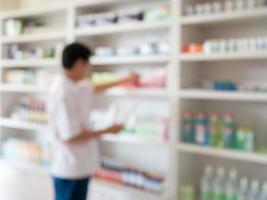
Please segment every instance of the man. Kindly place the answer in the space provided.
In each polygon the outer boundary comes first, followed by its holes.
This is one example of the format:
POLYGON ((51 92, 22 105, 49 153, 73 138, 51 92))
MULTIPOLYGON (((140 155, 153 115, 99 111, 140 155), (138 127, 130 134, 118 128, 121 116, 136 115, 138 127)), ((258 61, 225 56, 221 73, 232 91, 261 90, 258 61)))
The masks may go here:
POLYGON ((94 170, 98 167, 98 158, 97 139, 106 134, 118 134, 122 129, 123 125, 114 125, 104 130, 94 131, 90 130, 89 123, 89 117, 95 92, 96 93, 102 92, 110 88, 118 85, 124 83, 137 81, 137 75, 132 75, 124 80, 94 87, 87 81, 83 81, 90 75, 90 65, 89 60, 92 54, 91 50, 79 43, 74 43, 65 47, 62 58, 63 72, 53 86, 48 99, 48 106, 49 124, 53 134, 54 142, 52 168, 52 172, 55 190, 55 200, 86 200, 88 184, 90 180, 90 176, 94 170))

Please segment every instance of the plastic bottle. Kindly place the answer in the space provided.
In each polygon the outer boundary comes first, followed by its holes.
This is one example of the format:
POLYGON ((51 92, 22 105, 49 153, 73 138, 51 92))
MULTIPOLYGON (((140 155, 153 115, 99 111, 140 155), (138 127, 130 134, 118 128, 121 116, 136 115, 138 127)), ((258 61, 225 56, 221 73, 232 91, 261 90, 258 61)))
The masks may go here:
POLYGON ((247 128, 244 127, 240 127, 237 129, 236 140, 236 148, 239 150, 243 150, 244 152, 245 148, 246 138, 246 133, 245 129, 247 128))
POLYGON ((213 183, 213 189, 212 196, 212 200, 224 200, 225 189, 224 176, 224 168, 220 167, 221 168, 218 168, 216 173, 216 177, 213 183))
POLYGON ((183 122, 182 139, 183 141, 189 143, 193 143, 194 141, 194 119, 192 111, 186 111, 183 115, 183 122))
POLYGON ((243 126, 244 127, 240 127, 237 131, 236 141, 236 145, 239 150, 248 151, 253 151, 255 147, 255 134, 250 128, 243 126))
POLYGON ((248 182, 247 178, 242 178, 240 181, 240 185, 237 192, 237 200, 247 200, 248 198, 248 182))
POLYGON ((236 132, 236 122, 232 113, 227 113, 224 118, 223 125, 222 138, 223 142, 223 146, 226 148, 235 148, 236 132))
POLYGON ((210 166, 206 166, 204 174, 201 180, 201 200, 212 200, 212 167, 210 166))
POLYGON ((250 152, 254 151, 255 145, 255 134, 251 129, 247 128, 246 131, 246 135, 245 146, 245 150, 250 152))
POLYGON ((204 43, 203 47, 204 51, 204 53, 210 54, 211 52, 212 54, 212 40, 206 40, 204 43))
POLYGON ((262 190, 260 194, 258 199, 261 200, 266 200, 267 198, 267 182, 264 182, 262 188, 262 190))
POLYGON ((209 143, 208 130, 208 122, 206 113, 202 113, 204 112, 198 114, 195 125, 195 140, 196 144, 203 145, 208 145, 209 143))
POLYGON ((237 198, 237 171, 234 169, 233 168, 230 172, 228 181, 226 182, 225 191, 225 200, 236 200, 237 198))
POLYGON ((221 142, 221 126, 220 115, 217 113, 212 113, 210 119, 209 136, 210 134, 210 143, 212 146, 219 147, 221 142))
POLYGON ((251 188, 250 188, 248 196, 248 200, 256 200, 258 199, 259 189, 259 181, 257 180, 253 180, 251 184, 251 188))

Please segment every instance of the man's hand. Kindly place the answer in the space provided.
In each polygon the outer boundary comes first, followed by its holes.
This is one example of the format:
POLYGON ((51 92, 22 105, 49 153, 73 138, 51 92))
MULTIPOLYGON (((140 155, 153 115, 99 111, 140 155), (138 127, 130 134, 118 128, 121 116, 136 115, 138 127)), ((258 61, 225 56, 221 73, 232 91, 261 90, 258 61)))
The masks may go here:
POLYGON ((116 134, 120 133, 124 127, 123 125, 116 125, 118 124, 114 125, 106 129, 106 131, 107 133, 116 134))
POLYGON ((118 86, 122 84, 129 83, 130 83, 137 86, 139 85, 139 81, 140 77, 135 73, 131 73, 130 76, 129 76, 122 80, 116 81, 114 82, 101 85, 95 86, 95 92, 98 93, 104 92, 106 90, 110 89, 110 88, 118 86))
POLYGON ((86 130, 81 132, 81 133, 75 135, 78 135, 64 142, 71 144, 78 144, 86 142, 89 140, 92 140, 97 139, 103 136, 103 135, 110 134, 115 134, 113 135, 120 133, 124 126, 120 124, 116 124, 104 130, 94 131, 86 130))

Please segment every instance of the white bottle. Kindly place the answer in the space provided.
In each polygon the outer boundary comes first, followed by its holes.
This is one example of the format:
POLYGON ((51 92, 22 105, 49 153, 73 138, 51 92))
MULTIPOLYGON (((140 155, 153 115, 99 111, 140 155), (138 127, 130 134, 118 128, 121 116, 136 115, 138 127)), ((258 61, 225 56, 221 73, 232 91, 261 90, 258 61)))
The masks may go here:
POLYGON ((204 49, 204 53, 208 54, 212 53, 212 40, 206 40, 204 43, 203 47, 204 49))
POLYGON ((262 190, 259 197, 259 200, 266 200, 267 198, 267 182, 264 182, 262 188, 262 190))
POLYGON ((212 200, 212 167, 210 166, 206 166, 204 174, 201 180, 201 200, 212 200))
POLYGON ((248 196, 248 200, 256 200, 258 199, 259 191, 259 181, 257 180, 253 180, 251 184, 251 188, 250 188, 248 196))
POLYGON ((231 169, 229 176, 229 178, 227 182, 226 181, 225 192, 225 200, 234 200, 236 199, 237 191, 237 171, 235 169, 231 169))
POLYGON ((213 180, 213 185, 212 200, 220 200, 224 199, 225 186, 224 179, 224 168, 220 167, 218 169, 217 168, 216 177, 214 181, 213 180))
POLYGON ((237 200, 246 200, 248 199, 247 194, 248 196, 248 182, 247 178, 242 178, 240 182, 240 185, 237 192, 237 200))

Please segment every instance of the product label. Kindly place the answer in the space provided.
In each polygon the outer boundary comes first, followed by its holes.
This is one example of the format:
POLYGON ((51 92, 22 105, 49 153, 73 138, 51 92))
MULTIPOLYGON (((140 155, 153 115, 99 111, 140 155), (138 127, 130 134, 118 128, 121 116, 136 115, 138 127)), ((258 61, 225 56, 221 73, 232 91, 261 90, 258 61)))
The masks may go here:
POLYGON ((197 125, 196 128, 196 142, 199 144, 204 144, 205 140, 205 133, 206 129, 204 125, 197 125))

